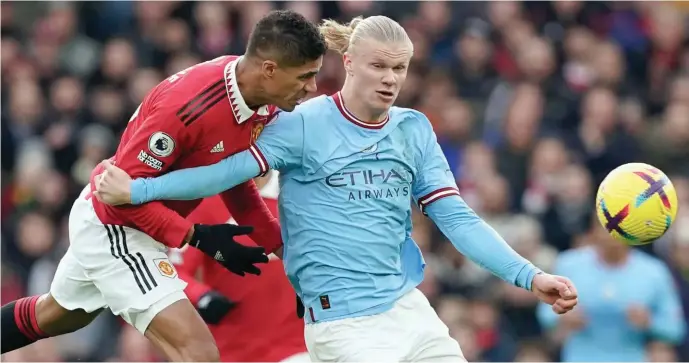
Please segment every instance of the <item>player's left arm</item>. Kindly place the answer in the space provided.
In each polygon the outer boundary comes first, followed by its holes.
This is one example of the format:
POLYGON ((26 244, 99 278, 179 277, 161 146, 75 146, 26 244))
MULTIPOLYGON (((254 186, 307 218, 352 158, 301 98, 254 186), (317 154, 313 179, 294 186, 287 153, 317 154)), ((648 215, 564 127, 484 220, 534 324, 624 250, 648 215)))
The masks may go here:
POLYGON ((675 283, 670 272, 666 266, 659 264, 659 282, 654 286, 658 289, 654 296, 657 299, 651 310, 650 318, 649 333, 653 338, 671 343, 677 343, 683 340, 686 333, 686 322, 683 316, 683 311, 675 283))
MULTIPOLYGON (((280 113, 275 120, 268 124, 254 146, 249 150, 259 167, 261 174, 266 174, 269 168, 281 169, 293 167, 300 164, 303 146, 303 121, 301 115, 296 113, 280 113)), ((264 247, 267 253, 274 253, 281 257, 283 244, 280 226, 277 219, 272 214, 261 196, 253 180, 246 182, 226 191, 221 194, 224 203, 239 224, 255 226, 254 231, 250 236, 259 246, 264 247)))
POLYGON ((276 119, 266 126, 255 144, 247 150, 236 154, 211 165, 199 167, 177 170, 155 178, 144 178, 132 180, 130 187, 130 195, 131 203, 137 205, 156 200, 190 200, 212 196, 228 190, 257 176, 264 175, 271 169, 282 170, 301 165, 303 145, 303 118, 295 112, 289 113, 281 112, 276 119))
POLYGON ((260 246, 265 248, 267 254, 273 253, 282 246, 282 241, 280 227, 277 219, 271 212, 260 195, 259 191, 253 179, 224 192, 221 195, 223 202, 239 225, 250 225, 254 227, 254 231, 248 236, 260 246))
POLYGON ((486 223, 466 204, 460 196, 453 174, 439 145, 436 136, 425 117, 420 121, 423 129, 419 136, 417 149, 420 154, 417 160, 417 176, 412 185, 413 196, 422 212, 433 220, 439 228, 457 249, 473 261, 507 282, 523 288, 530 289, 534 277, 540 270, 516 252, 486 223))

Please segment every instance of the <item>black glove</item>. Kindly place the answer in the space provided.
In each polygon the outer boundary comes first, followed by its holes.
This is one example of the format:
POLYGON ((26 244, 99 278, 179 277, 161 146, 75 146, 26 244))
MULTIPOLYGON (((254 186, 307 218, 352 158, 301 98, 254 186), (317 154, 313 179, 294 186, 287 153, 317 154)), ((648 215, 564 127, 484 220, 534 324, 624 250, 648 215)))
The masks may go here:
POLYGON ((189 244, 203 252, 214 259, 230 271, 238 275, 243 276, 247 273, 256 275, 260 275, 260 269, 253 265, 259 263, 268 263, 268 258, 263 247, 257 247, 245 246, 234 241, 235 236, 250 234, 253 230, 253 227, 247 226, 240 226, 229 224, 210 225, 196 224, 194 227, 194 233, 189 244))
POLYGON ((202 295, 198 302, 196 307, 199 314, 206 323, 211 324, 218 324, 225 316, 236 304, 218 292, 212 290, 202 295))
POLYGON ((296 296, 297 310, 297 314, 298 318, 303 319, 303 318, 305 314, 305 308, 302 301, 301 300, 298 295, 294 295, 296 296))

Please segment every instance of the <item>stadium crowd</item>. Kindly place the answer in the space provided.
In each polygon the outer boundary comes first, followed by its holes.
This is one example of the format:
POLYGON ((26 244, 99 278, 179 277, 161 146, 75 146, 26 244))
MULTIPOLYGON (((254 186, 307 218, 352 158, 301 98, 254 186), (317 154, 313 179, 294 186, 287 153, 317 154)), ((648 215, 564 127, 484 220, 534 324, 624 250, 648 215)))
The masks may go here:
MULTIPOLYGON (((562 251, 597 242, 594 200, 597 185, 614 166, 633 161, 648 162, 669 174, 680 197, 680 215, 664 239, 642 249, 662 260, 674 275, 687 318, 689 313, 689 43, 686 8, 681 3, 552 1, 548 2, 118 2, 2 2, 2 91, 2 303, 47 291, 57 264, 68 245, 66 223, 69 209, 97 163, 111 155, 128 120, 147 92, 165 77, 199 62, 225 54, 242 54, 248 33, 257 19, 274 8, 290 8, 315 21, 325 18, 347 20, 359 15, 385 14, 403 24, 416 46, 412 67, 397 104, 422 110, 432 122, 465 200, 519 252, 548 271, 562 251)), ((459 342, 468 361, 557 361, 559 344, 567 336, 548 334, 540 325, 535 313, 537 301, 532 295, 502 283, 461 256, 424 216, 415 214, 413 236, 422 249, 429 268, 421 288, 459 342)), ((46 340, 3 358, 18 361, 155 361, 159 358, 142 335, 113 316, 103 313, 91 326, 70 335, 46 340)), ((329 54, 319 77, 319 94, 338 91, 344 76, 338 55, 329 54)), ((648 351, 651 361, 689 361, 689 341, 678 346, 650 340, 648 351)))

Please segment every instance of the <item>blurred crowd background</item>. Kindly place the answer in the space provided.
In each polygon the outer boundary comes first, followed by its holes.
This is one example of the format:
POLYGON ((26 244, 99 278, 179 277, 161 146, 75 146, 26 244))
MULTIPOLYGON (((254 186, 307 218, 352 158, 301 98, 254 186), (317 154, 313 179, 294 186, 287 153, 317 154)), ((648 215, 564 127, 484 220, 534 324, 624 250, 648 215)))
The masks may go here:
MULTIPOLYGON (((129 117, 148 91, 167 76, 199 62, 225 54, 242 54, 248 34, 259 17, 275 8, 295 9, 314 21, 326 18, 346 20, 359 15, 385 14, 401 22, 416 45, 413 64, 397 105, 418 108, 430 118, 465 199, 522 254, 548 271, 562 251, 597 242, 593 212, 596 187, 609 170, 627 161, 649 162, 669 174, 680 195, 680 216, 665 238, 642 250, 661 259, 673 273, 687 313, 689 302, 689 72, 689 43, 686 4, 658 2, 344 2, 116 2, 3 2, 1 55, 2 95, 2 303, 47 291, 57 263, 68 246, 66 223, 70 206, 96 164, 112 154, 129 117)), ((430 266, 422 288, 461 345, 469 361, 558 361, 558 338, 545 334, 535 315, 536 300, 531 295, 500 282, 462 257, 426 218, 416 214, 414 234, 430 266)), ((90 327, 69 336, 43 341, 7 359, 30 361, 150 361, 158 359, 145 338, 110 315, 104 313, 90 327)), ((319 77, 319 93, 334 93, 344 80, 340 57, 330 54, 319 77)), ((649 345, 649 360, 688 361, 687 340, 681 348, 658 342, 649 345)))

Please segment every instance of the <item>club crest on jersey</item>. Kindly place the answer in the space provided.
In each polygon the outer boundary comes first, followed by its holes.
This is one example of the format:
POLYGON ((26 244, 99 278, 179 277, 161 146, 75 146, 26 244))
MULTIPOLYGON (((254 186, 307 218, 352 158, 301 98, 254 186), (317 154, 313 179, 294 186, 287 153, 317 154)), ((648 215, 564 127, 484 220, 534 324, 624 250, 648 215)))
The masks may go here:
POLYGON ((155 259, 153 260, 157 268, 162 275, 166 277, 173 278, 177 275, 176 271, 170 262, 166 259, 155 259))
POLYGON ((155 132, 150 136, 148 144, 149 150, 155 155, 161 157, 166 157, 172 154, 174 150, 175 146, 175 142, 173 138, 169 135, 163 132, 155 132))
POLYGON ((264 123, 259 123, 261 122, 254 124, 251 134, 251 141, 252 145, 257 139, 262 132, 264 128, 264 123))

